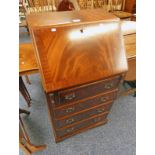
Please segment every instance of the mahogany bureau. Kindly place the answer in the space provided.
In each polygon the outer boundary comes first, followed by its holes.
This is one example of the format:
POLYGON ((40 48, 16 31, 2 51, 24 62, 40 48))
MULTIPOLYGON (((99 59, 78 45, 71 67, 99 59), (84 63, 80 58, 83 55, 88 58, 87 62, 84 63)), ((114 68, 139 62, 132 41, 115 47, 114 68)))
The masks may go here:
POLYGON ((35 52, 38 63, 44 89, 47 100, 49 114, 56 142, 62 141, 66 138, 84 131, 107 123, 107 117, 114 100, 116 98, 119 86, 128 70, 123 39, 121 32, 120 23, 118 18, 111 14, 107 13, 102 9, 97 9, 95 10, 90 10, 72 11, 48 13, 40 13, 28 15, 27 19, 31 35, 35 49, 35 52))

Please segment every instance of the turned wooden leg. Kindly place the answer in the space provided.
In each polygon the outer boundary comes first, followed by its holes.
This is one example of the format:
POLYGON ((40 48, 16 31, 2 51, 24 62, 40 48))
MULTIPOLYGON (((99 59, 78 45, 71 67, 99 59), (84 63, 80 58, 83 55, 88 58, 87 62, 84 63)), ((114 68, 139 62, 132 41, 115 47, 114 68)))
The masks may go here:
MULTIPOLYGON (((28 134, 26 130, 23 122, 20 115, 19 116, 19 144, 20 148, 24 151, 26 155, 33 155, 31 154, 37 151, 40 151, 46 148, 46 145, 41 145, 37 146, 32 144, 30 141, 28 134)), ((24 113, 29 114, 29 112, 23 109, 19 109, 19 113, 24 113)))
POLYGON ((30 151, 32 153, 43 150, 46 148, 46 145, 41 145, 37 146, 32 144, 28 142, 26 145, 27 147, 30 151))
POLYGON ((30 86, 31 82, 29 78, 28 75, 25 75, 26 82, 27 82, 30 86))
POLYGON ((29 142, 30 144, 30 140, 25 128, 25 126, 22 120, 20 114, 19 117, 19 132, 20 130, 19 134, 20 142, 24 144, 24 146, 26 142, 29 142))
POLYGON ((22 77, 19 77, 19 89, 22 95, 26 101, 28 105, 29 108, 31 104, 31 98, 27 90, 23 81, 22 77))
POLYGON ((46 147, 46 145, 44 145, 36 146, 30 143, 26 142, 26 144, 20 143, 19 142, 19 147, 24 151, 26 155, 32 155, 32 153, 39 151, 41 151, 45 149, 46 147))
POLYGON ((26 93, 28 98, 31 100, 31 98, 28 91, 27 90, 27 89, 23 81, 22 77, 21 76, 19 80, 21 81, 19 81, 22 87, 25 91, 25 93, 26 93))
POLYGON ((27 148, 26 149, 25 145, 20 142, 19 143, 19 147, 24 151, 25 155, 32 155, 31 151, 27 148))
POLYGON ((23 114, 21 113, 28 114, 29 116, 30 112, 28 111, 20 108, 19 110, 19 114, 23 114))
POLYGON ((21 85, 20 86, 19 88, 20 92, 24 98, 27 103, 28 107, 30 107, 31 103, 29 98, 25 92, 25 91, 21 85))

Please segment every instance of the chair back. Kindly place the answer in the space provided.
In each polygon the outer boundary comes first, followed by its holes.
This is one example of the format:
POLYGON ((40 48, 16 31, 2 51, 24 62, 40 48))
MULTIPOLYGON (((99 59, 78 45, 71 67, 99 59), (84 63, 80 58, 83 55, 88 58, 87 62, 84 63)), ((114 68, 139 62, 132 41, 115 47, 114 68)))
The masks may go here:
POLYGON ((27 4, 27 13, 42 12, 56 11, 55 0, 25 0, 25 1, 27 4))
POLYGON ((19 0, 19 17, 21 18, 25 18, 26 10, 25 6, 23 2, 25 0, 19 0))
POLYGON ((79 5, 80 9, 86 9, 99 8, 103 8, 107 11, 123 10, 124 10, 125 0, 77 0, 79 5))

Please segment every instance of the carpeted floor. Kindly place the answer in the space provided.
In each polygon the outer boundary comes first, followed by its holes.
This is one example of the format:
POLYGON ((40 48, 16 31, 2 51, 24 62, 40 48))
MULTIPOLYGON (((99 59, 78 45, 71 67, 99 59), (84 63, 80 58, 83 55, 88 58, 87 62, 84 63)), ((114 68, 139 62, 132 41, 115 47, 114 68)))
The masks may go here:
MULTIPOLYGON (((30 79, 32 83, 31 85, 26 84, 27 88, 31 95, 32 99, 32 106, 28 109, 25 101, 21 95, 19 96, 20 107, 28 110, 32 113, 28 116, 21 116, 24 120, 27 130, 31 140, 35 144, 47 144, 47 148, 43 151, 35 153, 33 155, 135 155, 136 139, 136 131, 135 127, 136 119, 136 98, 131 96, 121 97, 117 99, 114 103, 110 113, 108 117, 109 121, 106 125, 98 127, 69 138, 64 141, 57 144, 54 141, 47 112, 46 99, 42 87, 39 74, 30 75, 30 79)), ((20 149, 19 155, 23 155, 23 153, 20 149)))

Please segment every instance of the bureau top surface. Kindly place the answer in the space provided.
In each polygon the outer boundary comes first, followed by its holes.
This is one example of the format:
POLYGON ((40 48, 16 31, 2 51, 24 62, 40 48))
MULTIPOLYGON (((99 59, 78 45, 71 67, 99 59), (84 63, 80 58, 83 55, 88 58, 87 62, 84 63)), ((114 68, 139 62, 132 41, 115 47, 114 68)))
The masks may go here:
POLYGON ((102 9, 92 9, 90 10, 86 10, 74 11, 70 11, 54 12, 50 12, 38 13, 28 14, 27 17, 28 24, 30 28, 34 27, 38 27, 43 26, 43 27, 47 26, 58 25, 73 25, 73 24, 94 22, 103 20, 106 21, 113 20, 117 21, 120 19, 115 16, 111 14, 106 12, 102 9))
MULTIPOLYGON (((123 40, 121 32, 121 28, 119 20, 110 19, 112 15, 108 15, 110 20, 106 19, 104 23, 104 18, 100 18, 98 21, 90 23, 81 24, 79 23, 74 25, 52 26, 47 25, 47 27, 36 27, 31 29, 32 38, 35 48, 37 58, 41 75, 44 88, 46 92, 51 92, 87 83, 92 82, 106 78, 127 71, 127 65, 125 53, 123 40)), ((96 12, 93 10, 86 10, 89 15, 96 12)), ((79 18, 85 16, 79 10, 79 18)), ((48 21, 48 18, 52 19, 48 15, 44 21, 48 21)), ((68 12, 67 14, 72 13, 73 12, 68 12)))

